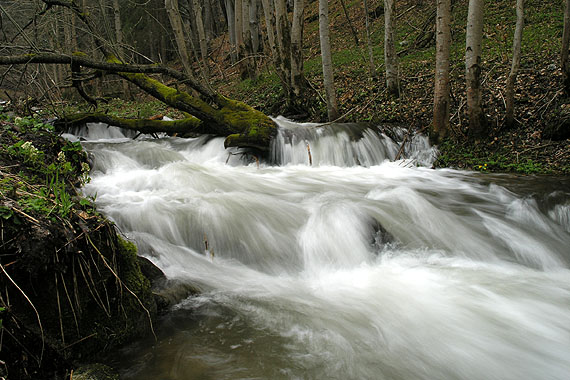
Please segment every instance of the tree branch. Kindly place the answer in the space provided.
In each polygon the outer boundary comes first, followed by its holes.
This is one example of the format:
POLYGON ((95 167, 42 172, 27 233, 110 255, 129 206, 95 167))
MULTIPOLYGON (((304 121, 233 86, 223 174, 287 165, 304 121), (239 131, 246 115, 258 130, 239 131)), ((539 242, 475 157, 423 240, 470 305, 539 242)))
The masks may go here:
POLYGON ((156 64, 148 65, 144 65, 104 62, 89 58, 83 53, 66 54, 54 53, 34 53, 32 54, 10 56, 0 56, 0 65, 39 63, 50 64, 77 64, 82 66, 114 73, 142 73, 149 74, 154 73, 167 75, 191 87, 197 91, 203 96, 209 99, 214 99, 216 96, 212 91, 206 88, 200 83, 185 74, 174 69, 156 64))

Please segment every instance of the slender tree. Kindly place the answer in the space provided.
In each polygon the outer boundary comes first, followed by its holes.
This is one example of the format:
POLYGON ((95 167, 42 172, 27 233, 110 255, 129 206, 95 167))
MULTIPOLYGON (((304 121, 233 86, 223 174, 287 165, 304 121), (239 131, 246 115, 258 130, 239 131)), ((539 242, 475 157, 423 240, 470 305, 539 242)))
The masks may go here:
POLYGON ((483 109, 481 87, 481 51, 483 22, 484 0, 469 0, 466 36, 466 53, 465 57, 466 67, 466 85, 467 107, 469 122, 469 135, 475 137, 481 137, 486 131, 486 118, 483 109))
POLYGON ((514 89, 516 80, 520 66, 521 54, 521 44, 524 25, 524 0, 517 0, 516 5, 516 12, 517 18, 514 37, 513 40, 513 53, 511 70, 507 79, 506 90, 506 123, 508 127, 512 127, 514 124, 514 89))
POLYGON ((394 27, 395 21, 394 13, 395 11, 395 0, 384 0, 385 30, 385 43, 384 47, 386 79, 386 83, 388 91, 392 96, 399 97, 398 67, 397 57, 395 49, 394 27))
POLYGON ((319 28, 321 52, 324 84, 326 95, 328 119, 331 121, 336 120, 339 116, 334 84, 334 77, 333 72, 331 52, 329 32, 328 4, 328 0, 319 0, 319 28))
POLYGON ((563 84, 566 95, 570 96, 570 64, 569 60, 570 38, 570 0, 566 0, 564 15, 564 26, 562 40, 561 60, 561 64, 563 76, 563 84))
POLYGON ((208 43, 204 26, 202 15, 202 6, 200 0, 193 0, 193 8, 199 40, 200 52, 204 74, 205 78, 209 78, 208 59, 208 43))
POLYGON ((260 51, 260 42, 259 38, 260 34, 259 27, 259 5, 258 0, 249 0, 250 4, 249 5, 249 26, 251 33, 251 38, 252 50, 255 55, 260 51))
POLYGON ((193 76, 192 69, 190 63, 190 58, 186 44, 184 34, 182 22, 178 5, 178 0, 165 0, 164 3, 174 35, 178 50, 179 55, 186 74, 189 76, 193 76))
POLYGON ((304 83, 303 70, 303 61, 302 46, 303 28, 304 0, 294 0, 294 8, 291 32, 291 87, 294 99, 300 99, 303 92, 304 83))
POLYGON ((369 10, 367 0, 363 0, 364 8, 365 23, 366 35, 367 44, 369 60, 369 68, 371 79, 376 75, 376 71, 373 54, 373 49, 371 37, 369 17, 369 10))
POLYGON ((245 48, 243 34, 243 0, 235 0, 234 4, 235 20, 235 28, 236 42, 237 56, 239 62, 244 56, 245 48))
POLYGON ((436 37, 436 62, 435 75, 434 98, 434 108, 433 133, 435 141, 438 142, 447 135, 449 128, 450 101, 449 96, 450 91, 449 76, 450 59, 451 31, 450 27, 451 19, 451 0, 437 0, 436 37))
MULTIPOLYGON (((113 15, 114 25, 116 40, 116 50, 118 54, 121 59, 125 60, 123 45, 124 44, 123 39, 123 33, 121 19, 119 0, 113 0, 113 15)), ((124 94, 127 98, 131 97, 127 81, 122 81, 122 89, 124 94)))
POLYGON ((235 6, 233 0, 225 0, 225 6, 227 17, 228 30, 230 46, 230 56, 232 63, 237 62, 237 46, 236 29, 236 25, 235 6))

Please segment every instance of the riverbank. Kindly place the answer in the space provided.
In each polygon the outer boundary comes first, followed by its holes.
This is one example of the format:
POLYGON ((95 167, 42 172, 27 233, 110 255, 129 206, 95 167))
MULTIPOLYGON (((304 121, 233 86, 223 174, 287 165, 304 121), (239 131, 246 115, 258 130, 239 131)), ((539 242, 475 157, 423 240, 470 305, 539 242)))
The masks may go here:
POLYGON ((0 316, 3 340, 0 349, 0 375, 11 379, 68 378, 79 362, 92 360, 102 353, 137 336, 153 333, 152 322, 158 310, 149 281, 142 273, 134 244, 119 236, 114 225, 96 211, 92 199, 84 198, 75 190, 89 181, 89 161, 80 144, 66 141, 53 131, 51 126, 32 118, 8 117, 1 115, 0 120, 0 206, 1 237, 0 316))

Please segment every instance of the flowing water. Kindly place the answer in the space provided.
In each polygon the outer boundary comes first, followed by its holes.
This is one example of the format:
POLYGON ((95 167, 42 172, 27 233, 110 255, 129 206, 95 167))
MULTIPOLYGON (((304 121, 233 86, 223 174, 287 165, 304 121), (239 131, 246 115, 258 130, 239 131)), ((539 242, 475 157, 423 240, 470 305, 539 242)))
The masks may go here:
POLYGON ((223 139, 203 137, 192 139, 169 138, 133 140, 118 130, 95 124, 80 132, 86 149, 95 157, 91 183, 83 188, 86 195, 95 196, 98 207, 170 278, 198 285, 202 294, 183 300, 157 324, 158 340, 145 339, 122 349, 110 359, 126 379, 568 379, 570 375, 570 179, 488 175, 452 170, 434 170, 416 165, 429 165, 435 153, 422 136, 411 137, 404 152, 406 159, 392 162, 401 146, 386 135, 401 139, 405 135, 399 128, 386 133, 354 124, 330 126, 298 125, 279 118, 281 129, 268 164, 236 152, 223 150, 223 139))

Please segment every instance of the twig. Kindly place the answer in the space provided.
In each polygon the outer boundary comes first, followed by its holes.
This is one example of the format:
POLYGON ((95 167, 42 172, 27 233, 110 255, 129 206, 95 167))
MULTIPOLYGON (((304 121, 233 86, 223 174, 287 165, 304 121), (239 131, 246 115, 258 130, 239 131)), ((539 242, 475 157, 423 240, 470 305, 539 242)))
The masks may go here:
POLYGON ((63 348, 65 350, 83 341, 96 335, 97 335, 97 333, 93 333, 89 335, 80 339, 79 340, 72 343, 68 345, 63 348))
POLYGON ((520 152, 517 152, 517 154, 523 154, 530 151, 535 150, 541 149, 544 148, 551 146, 556 145, 556 143, 549 143, 545 144, 528 148, 520 152))
POLYGON ((91 245, 100 256, 104 264, 115 277, 120 284, 137 300, 140 305, 145 311, 148 317, 151 331, 156 341, 158 340, 154 330, 151 316, 149 311, 144 305, 137 295, 128 288, 123 282, 113 269, 111 268, 103 254, 102 254, 92 241, 88 235, 85 236, 91 245))
MULTIPOLYGON (((335 123, 343 119, 360 107, 356 106, 341 116, 334 120, 323 124, 317 125, 320 127, 334 123, 335 123)), ((365 104, 361 108, 365 108, 385 92, 388 91, 386 87, 384 90, 378 93, 365 104)))
POLYGON ((397 161, 400 157, 403 152, 404 148, 405 145, 407 141, 411 131, 411 128, 409 128, 407 133, 404 137, 402 143, 396 156, 394 160, 395 161, 397 161))
POLYGON ((39 221, 38 220, 34 218, 22 211, 14 207, 13 210, 18 213, 27 218, 31 221, 38 225, 39 226, 41 225, 39 221))
POLYGON ((558 90, 555 94, 553 98, 548 102, 537 110, 536 112, 540 111, 543 108, 545 108, 543 112, 542 112, 540 117, 542 118, 544 114, 548 108, 548 106, 563 92, 560 90, 558 90))
POLYGON ((38 366, 41 366, 41 363, 43 356, 45 344, 45 339, 44 332, 40 317, 38 312, 35 306, 30 299, 26 294, 9 275, 2 264, 0 264, 0 268, 12 284, 17 288, 32 307, 36 315, 41 334, 42 340, 42 346, 39 360, 38 361, 38 366))

